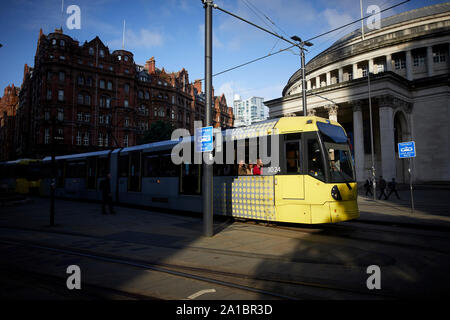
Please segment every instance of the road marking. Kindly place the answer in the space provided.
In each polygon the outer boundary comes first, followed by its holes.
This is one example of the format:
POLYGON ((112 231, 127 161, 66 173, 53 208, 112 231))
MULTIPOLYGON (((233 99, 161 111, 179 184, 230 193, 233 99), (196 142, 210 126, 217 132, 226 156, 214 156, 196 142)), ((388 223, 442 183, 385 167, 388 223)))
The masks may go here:
POLYGON ((214 293, 217 291, 214 289, 204 289, 206 290, 202 290, 195 293, 189 296, 188 299, 194 299, 204 294, 209 293, 214 293))

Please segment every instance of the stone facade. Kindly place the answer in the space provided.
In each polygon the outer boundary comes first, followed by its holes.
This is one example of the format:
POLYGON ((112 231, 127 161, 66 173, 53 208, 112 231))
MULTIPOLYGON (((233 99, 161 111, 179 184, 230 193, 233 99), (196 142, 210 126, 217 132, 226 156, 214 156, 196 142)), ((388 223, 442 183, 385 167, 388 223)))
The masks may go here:
MULTIPOLYGON (((358 181, 363 181, 369 176, 372 165, 371 148, 372 148, 370 119, 372 114, 374 159, 377 179, 381 174, 387 181, 395 177, 399 182, 409 183, 409 161, 398 158, 397 142, 415 140, 418 157, 412 159, 413 182, 418 183, 450 183, 449 145, 450 135, 449 115, 450 111, 449 72, 450 68, 450 3, 444 3, 406 12, 381 20, 381 29, 365 31, 365 40, 361 40, 360 29, 346 36, 307 63, 306 72, 308 111, 322 117, 337 119, 343 126, 351 138, 358 181)), ((299 69, 289 80, 283 91, 283 97, 266 102, 270 110, 270 118, 293 113, 303 115, 301 92, 301 74, 299 69)))

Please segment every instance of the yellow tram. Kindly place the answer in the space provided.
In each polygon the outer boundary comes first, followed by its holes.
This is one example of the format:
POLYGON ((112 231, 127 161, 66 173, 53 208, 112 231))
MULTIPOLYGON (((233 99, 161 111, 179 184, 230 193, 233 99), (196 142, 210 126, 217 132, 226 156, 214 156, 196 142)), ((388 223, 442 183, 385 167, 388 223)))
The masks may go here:
POLYGON ((351 153, 345 131, 337 122, 319 117, 284 117, 242 128, 232 129, 230 133, 233 140, 247 140, 264 136, 277 136, 279 152, 278 166, 262 166, 262 175, 245 175, 230 177, 214 174, 214 214, 231 215, 235 217, 307 224, 332 223, 354 219, 360 216, 357 204, 357 186, 351 153))

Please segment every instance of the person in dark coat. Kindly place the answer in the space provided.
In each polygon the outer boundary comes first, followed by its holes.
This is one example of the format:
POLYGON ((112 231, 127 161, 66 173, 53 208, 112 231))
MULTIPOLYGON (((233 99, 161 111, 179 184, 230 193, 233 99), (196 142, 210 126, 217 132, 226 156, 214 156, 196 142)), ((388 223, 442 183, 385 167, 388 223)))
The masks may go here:
POLYGON ((372 187, 372 182, 370 178, 367 178, 366 182, 365 182, 364 186, 366 190, 365 196, 366 195, 367 197, 369 192, 371 196, 372 194, 373 196, 372 187))
POLYGON ((386 187, 386 181, 382 178, 384 177, 380 176, 379 184, 380 188, 380 194, 378 200, 379 198, 379 201, 384 194, 384 196, 386 200, 386 195, 385 191, 386 187))
POLYGON ((390 195, 394 192, 398 200, 400 200, 400 198, 398 194, 396 189, 396 185, 395 178, 392 178, 392 180, 388 185, 388 186, 390 190, 388 194, 385 198, 387 200, 389 199, 390 195))
POLYGON ((113 209, 112 199, 111 188, 110 181, 111 183, 111 175, 109 172, 106 177, 101 181, 100 188, 102 192, 102 214, 107 214, 106 209, 106 205, 108 205, 110 213, 110 214, 114 214, 115 212, 113 209))

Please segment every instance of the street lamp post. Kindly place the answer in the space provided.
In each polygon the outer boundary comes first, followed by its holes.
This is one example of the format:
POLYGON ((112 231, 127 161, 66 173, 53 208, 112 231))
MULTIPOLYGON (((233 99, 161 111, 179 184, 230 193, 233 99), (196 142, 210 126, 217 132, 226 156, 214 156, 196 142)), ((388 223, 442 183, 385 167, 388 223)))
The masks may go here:
MULTIPOLYGON (((212 86, 212 8, 214 4, 212 0, 203 0, 205 11, 205 82, 206 106, 205 104, 206 112, 205 125, 206 127, 211 125, 212 86)), ((213 176, 212 165, 207 162, 203 163, 204 172, 202 184, 203 202, 203 227, 204 235, 208 237, 213 236, 213 213, 212 192, 213 176)), ((212 152, 205 152, 208 161, 212 156, 212 152)))
POLYGON ((373 129, 372 118, 372 111, 371 96, 370 75, 370 70, 368 70, 368 93, 369 107, 370 127, 371 147, 371 152, 372 170, 372 174, 373 192, 374 202, 376 199, 376 175, 375 170, 374 149, 373 129))
POLYGON ((301 60, 301 65, 302 85, 302 98, 303 112, 303 116, 307 116, 307 108, 306 89, 305 66, 305 55, 304 51, 306 50, 304 47, 305 45, 309 47, 313 45, 311 42, 305 41, 305 42, 301 40, 302 39, 297 36, 292 36, 291 39, 298 42, 297 46, 298 46, 300 50, 301 60))

